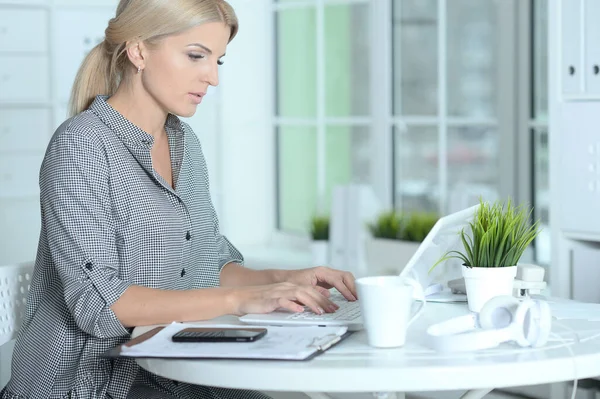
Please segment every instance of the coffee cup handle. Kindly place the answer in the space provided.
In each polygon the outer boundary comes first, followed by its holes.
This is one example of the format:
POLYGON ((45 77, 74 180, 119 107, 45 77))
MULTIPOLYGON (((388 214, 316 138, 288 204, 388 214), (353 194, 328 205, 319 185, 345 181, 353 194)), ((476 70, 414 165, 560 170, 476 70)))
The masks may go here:
POLYGON ((408 284, 412 286, 415 291, 416 295, 416 299, 420 301, 420 304, 417 310, 410 319, 407 324, 407 327, 411 325, 413 321, 415 321, 422 313, 424 309, 426 303, 426 299, 421 285, 415 280, 407 277, 405 280, 408 284))

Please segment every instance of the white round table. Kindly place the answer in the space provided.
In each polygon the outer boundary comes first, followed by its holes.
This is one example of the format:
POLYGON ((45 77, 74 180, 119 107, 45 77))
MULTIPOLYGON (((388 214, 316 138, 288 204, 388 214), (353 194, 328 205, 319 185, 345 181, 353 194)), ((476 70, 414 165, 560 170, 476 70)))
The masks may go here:
MULTIPOLYGON (((567 327, 576 330, 582 338, 579 343, 562 343, 554 336, 544 348, 521 348, 513 344, 503 344, 497 348, 468 353, 441 354, 428 349, 425 331, 430 324, 468 313, 466 304, 428 303, 424 313, 409 329, 406 345, 402 348, 388 349, 374 349, 367 345, 365 331, 359 331, 326 352, 309 361, 215 360, 138 359, 138 365, 155 374, 182 382, 231 388, 270 391, 313 392, 413 392, 459 390, 481 390, 479 395, 464 397, 481 397, 494 388, 510 387, 551 383, 600 376, 600 321, 571 320, 553 321, 553 332, 558 333, 566 340, 573 341, 574 333, 568 331, 567 327)), ((152 327, 139 327, 134 330, 135 337, 152 327)), ((218 322, 239 323, 236 318, 220 318, 218 322)))

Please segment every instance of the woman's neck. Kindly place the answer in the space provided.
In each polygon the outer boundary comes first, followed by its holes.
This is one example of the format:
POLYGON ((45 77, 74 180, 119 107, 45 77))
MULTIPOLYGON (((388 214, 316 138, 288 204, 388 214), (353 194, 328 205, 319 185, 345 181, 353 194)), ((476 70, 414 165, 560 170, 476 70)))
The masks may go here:
POLYGON ((117 90, 107 101, 113 108, 134 124, 155 138, 165 134, 164 126, 167 118, 167 112, 163 109, 159 105, 150 94, 141 87, 141 82, 135 82, 139 84, 121 84, 117 90))

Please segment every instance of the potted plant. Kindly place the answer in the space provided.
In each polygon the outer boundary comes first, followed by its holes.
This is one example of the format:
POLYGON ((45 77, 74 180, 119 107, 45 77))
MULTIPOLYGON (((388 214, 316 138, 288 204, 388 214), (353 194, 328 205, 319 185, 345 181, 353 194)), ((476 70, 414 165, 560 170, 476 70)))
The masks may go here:
POLYGON ((314 265, 327 265, 329 262, 329 229, 330 221, 328 216, 314 216, 311 221, 311 227, 310 229, 312 241, 311 243, 312 261, 314 265))
POLYGON ((439 218, 436 214, 424 212, 415 212, 405 213, 389 210, 379 214, 376 220, 367 225, 372 237, 367 241, 367 262, 370 270, 376 274, 399 274, 416 251, 418 247, 439 218))
POLYGON ((524 205, 514 206, 509 198, 506 205, 498 201, 491 204, 480 200, 480 206, 477 210, 472 221, 467 225, 468 232, 463 228, 460 232, 463 250, 452 250, 447 252, 432 268, 442 262, 451 258, 456 258, 462 260, 462 274, 465 280, 465 285, 469 310, 479 312, 485 303, 493 297, 501 295, 512 295, 514 281, 517 271, 517 264, 526 249, 539 233, 539 220, 534 223, 529 222, 532 210, 527 210, 524 205))

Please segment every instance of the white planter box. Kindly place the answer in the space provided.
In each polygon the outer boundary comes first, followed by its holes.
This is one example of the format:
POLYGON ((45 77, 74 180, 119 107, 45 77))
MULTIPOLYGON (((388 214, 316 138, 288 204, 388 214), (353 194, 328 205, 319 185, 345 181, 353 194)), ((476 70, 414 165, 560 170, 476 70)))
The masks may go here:
POLYGON ((329 265, 330 258, 329 255, 329 241, 325 240, 311 240, 311 246, 312 262, 313 266, 325 266, 329 265))
POLYGON ((366 247, 368 271, 368 275, 396 275, 400 273, 418 248, 421 243, 389 239, 375 238, 369 238, 366 242, 366 247))

